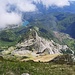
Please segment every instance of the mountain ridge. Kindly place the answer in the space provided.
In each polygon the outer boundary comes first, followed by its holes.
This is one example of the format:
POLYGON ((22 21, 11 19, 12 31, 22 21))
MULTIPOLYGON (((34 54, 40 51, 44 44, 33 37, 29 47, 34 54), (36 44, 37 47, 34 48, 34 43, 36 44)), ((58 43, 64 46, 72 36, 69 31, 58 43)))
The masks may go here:
POLYGON ((48 61, 52 60, 59 55, 66 53, 73 54, 74 56, 74 51, 73 51, 66 45, 62 45, 58 43, 57 43, 51 39, 45 38, 38 35, 39 29, 38 27, 30 27, 28 30, 26 35, 24 34, 26 36, 23 36, 23 40, 19 42, 18 41, 18 45, 17 43, 13 48, 12 46, 7 49, 8 50, 4 50, 3 49, 2 54, 5 59, 12 57, 10 58, 15 58, 16 56, 16 59, 23 60, 24 59, 25 62, 25 60, 28 61, 26 60, 40 61, 46 61, 42 59, 46 58, 47 55, 48 59, 50 57, 52 58, 50 59, 45 60, 48 61), (50 56, 53 55, 53 57, 50 56), (23 58, 24 56, 25 58, 23 58))

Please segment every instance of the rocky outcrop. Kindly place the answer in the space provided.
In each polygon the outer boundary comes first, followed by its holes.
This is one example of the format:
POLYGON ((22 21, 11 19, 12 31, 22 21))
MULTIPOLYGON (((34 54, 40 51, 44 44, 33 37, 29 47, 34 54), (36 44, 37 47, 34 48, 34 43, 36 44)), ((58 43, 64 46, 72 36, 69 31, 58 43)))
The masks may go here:
POLYGON ((23 75, 31 75, 28 73, 22 73, 24 74, 20 74, 23 75))
POLYGON ((61 51, 65 51, 69 49, 67 45, 61 45, 57 43, 56 44, 53 40, 49 40, 39 36, 38 35, 37 31, 33 30, 35 29, 30 29, 30 34, 27 39, 26 38, 23 42, 19 43, 15 46, 18 48, 10 53, 13 55, 17 55, 15 54, 20 55, 29 55, 27 54, 31 55, 30 54, 34 56, 40 55, 44 54, 42 55, 47 54, 59 54, 63 52, 61 51))
POLYGON ((26 33, 29 33, 25 35, 23 39, 25 39, 21 41, 14 47, 9 47, 8 49, 1 52, 3 59, 15 60, 13 61, 18 60, 23 61, 27 61, 31 60, 35 62, 40 62, 38 61, 43 62, 48 62, 52 60, 58 56, 62 55, 63 53, 67 53, 68 52, 74 54, 74 50, 73 52, 67 45, 59 45, 61 44, 54 42, 56 41, 50 40, 40 36, 40 34, 39 36, 40 32, 38 28, 34 29, 30 29, 30 31, 26 33))

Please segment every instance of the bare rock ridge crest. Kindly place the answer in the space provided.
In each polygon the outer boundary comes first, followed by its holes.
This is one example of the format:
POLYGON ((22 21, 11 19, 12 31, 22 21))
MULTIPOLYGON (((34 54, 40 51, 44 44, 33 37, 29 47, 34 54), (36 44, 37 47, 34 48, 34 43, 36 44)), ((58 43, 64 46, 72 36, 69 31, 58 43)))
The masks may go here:
POLYGON ((13 54, 17 54, 15 53, 24 55, 26 54, 26 51, 28 53, 29 52, 30 54, 31 50, 33 54, 34 52, 36 55, 39 54, 57 54, 62 53, 62 50, 67 51, 65 50, 69 49, 67 45, 61 45, 57 43, 56 44, 53 40, 49 40, 39 36, 36 30, 32 29, 30 29, 30 34, 29 34, 27 39, 26 39, 22 42, 17 44, 16 46, 20 48, 15 50, 11 53, 13 54), (24 54, 24 53, 25 53, 25 54, 24 54))
POLYGON ((28 34, 23 37, 25 37, 24 40, 23 40, 16 45, 16 47, 9 47, 8 50, 6 50, 2 51, 2 55, 5 56, 4 59, 6 56, 6 60, 8 56, 8 58, 11 57, 12 58, 17 57, 17 60, 19 57, 19 60, 24 61, 32 60, 38 62, 39 61, 43 62, 47 62, 52 60, 58 56, 63 54, 63 52, 69 51, 73 54, 75 53, 66 45, 60 45, 60 44, 55 42, 55 41, 47 39, 39 35, 40 33, 39 32, 39 28, 35 27, 35 28, 28 29, 30 30, 26 33, 28 34))

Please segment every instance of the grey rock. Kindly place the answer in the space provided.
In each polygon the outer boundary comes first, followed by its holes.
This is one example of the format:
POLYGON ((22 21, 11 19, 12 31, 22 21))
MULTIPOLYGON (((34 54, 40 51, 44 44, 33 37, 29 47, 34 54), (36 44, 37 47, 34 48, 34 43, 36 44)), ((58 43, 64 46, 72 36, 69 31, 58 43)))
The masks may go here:
POLYGON ((28 54, 32 54, 34 51, 35 55, 34 53, 35 57, 37 53, 40 53, 47 52, 49 54, 58 54, 62 52, 61 50, 62 50, 66 51, 69 47, 66 45, 61 45, 57 43, 52 40, 48 40, 42 37, 38 36, 38 33, 34 30, 30 30, 35 33, 33 37, 32 33, 30 36, 29 34, 29 38, 25 39, 23 42, 19 43, 15 46, 20 47, 22 47, 20 49, 16 50, 15 50, 12 52, 10 53, 15 54, 24 55, 28 54), (34 36, 35 36, 35 37, 34 38, 34 36), (46 51, 46 50, 47 50, 48 51, 46 51), (32 52, 31 53, 31 51, 32 51, 32 52))
POLYGON ((22 73, 24 74, 20 74, 23 75, 31 75, 28 73, 22 73))

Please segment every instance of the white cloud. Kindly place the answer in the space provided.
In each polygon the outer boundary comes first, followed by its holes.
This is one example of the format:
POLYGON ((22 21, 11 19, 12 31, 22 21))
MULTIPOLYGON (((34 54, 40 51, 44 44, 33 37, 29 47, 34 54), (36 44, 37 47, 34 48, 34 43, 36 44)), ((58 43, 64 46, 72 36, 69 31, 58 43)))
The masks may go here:
POLYGON ((56 6, 61 7, 65 6, 70 5, 70 4, 69 0, 34 0, 34 2, 38 3, 42 2, 44 6, 45 5, 47 7, 52 6, 56 6))
POLYGON ((8 9, 9 11, 8 5, 7 7, 8 4, 13 5, 14 5, 18 8, 15 9, 23 12, 31 12, 36 10, 37 9, 35 5, 31 3, 33 2, 29 0, 0 0, 0 27, 4 27, 9 24, 11 25, 14 24, 19 24, 20 23, 22 18, 21 17, 21 13, 13 12, 8 13, 7 10, 8 9))
POLYGON ((36 6, 32 3, 34 1, 30 0, 8 0, 8 3, 13 4, 15 4, 20 11, 28 12, 31 11, 35 11, 36 10, 36 6))
MULTIPOLYGON (((38 10, 37 9, 35 4, 33 4, 33 1, 36 3, 38 3, 42 2, 44 6, 45 5, 47 7, 51 6, 55 6, 53 5, 60 7, 62 7, 66 5, 70 5, 69 0, 4 0, 0 0, 0 27, 3 27, 7 25, 8 24, 17 24, 21 22, 21 12, 20 14, 16 12, 12 11, 14 12, 8 13, 7 10, 8 9, 7 6, 8 4, 13 5, 17 6, 16 7, 17 12, 18 10, 24 12, 30 12, 38 10)), ((70 1, 71 1, 72 0, 70 0, 70 1)))
POLYGON ((15 13, 9 13, 5 12, 7 13, 2 13, 0 16, 0 27, 6 27, 6 25, 17 24, 21 23, 22 21, 21 20, 21 16, 15 13))
POLYGON ((31 1, 27 1, 27 0, 24 2, 20 2, 20 4, 18 4, 18 8, 22 11, 28 12, 31 11, 35 11, 36 10, 36 6, 34 4, 33 5, 31 1))

